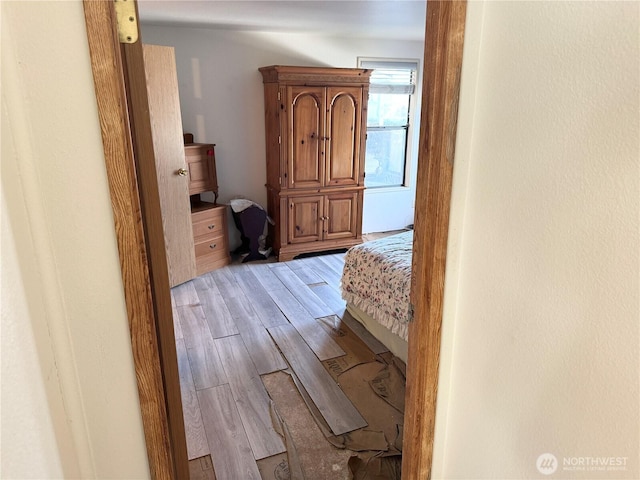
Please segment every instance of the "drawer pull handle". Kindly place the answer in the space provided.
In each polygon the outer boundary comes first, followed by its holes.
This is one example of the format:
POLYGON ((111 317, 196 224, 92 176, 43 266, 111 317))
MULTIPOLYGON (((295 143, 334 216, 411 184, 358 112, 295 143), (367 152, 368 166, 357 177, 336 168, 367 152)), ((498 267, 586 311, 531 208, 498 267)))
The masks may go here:
POLYGON ((215 228, 215 225, 208 225, 208 229, 211 230, 215 228))
POLYGON ((179 168, 181 169, 178 169, 177 174, 180 176, 187 176, 188 172, 189 171, 183 168, 179 168))
POLYGON ((216 248, 216 244, 210 244, 209 246, 211 249, 215 249, 216 248))

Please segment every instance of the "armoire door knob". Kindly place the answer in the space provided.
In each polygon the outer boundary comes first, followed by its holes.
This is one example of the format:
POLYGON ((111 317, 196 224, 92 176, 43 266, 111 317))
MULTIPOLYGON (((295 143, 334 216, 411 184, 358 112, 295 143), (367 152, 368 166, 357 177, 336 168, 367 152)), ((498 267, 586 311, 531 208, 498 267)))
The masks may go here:
POLYGON ((183 168, 180 168, 177 172, 178 175, 181 176, 187 176, 188 172, 188 170, 183 168))

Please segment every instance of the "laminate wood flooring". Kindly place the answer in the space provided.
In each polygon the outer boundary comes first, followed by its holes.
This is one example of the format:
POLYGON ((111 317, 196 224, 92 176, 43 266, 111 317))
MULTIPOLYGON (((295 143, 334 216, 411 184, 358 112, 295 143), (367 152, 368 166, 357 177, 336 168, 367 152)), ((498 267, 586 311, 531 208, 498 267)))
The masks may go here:
POLYGON ((225 272, 229 273, 233 271, 233 265, 207 274, 213 279, 223 295, 226 303, 257 370, 261 374, 269 373, 286 368, 286 363, 270 338, 254 309, 251 302, 244 292, 237 284, 233 276, 229 277, 225 272))
POLYGON ((272 411, 272 401, 264 386, 262 376, 291 368, 335 435, 366 426, 366 422, 329 373, 326 366, 335 358, 344 359, 350 355, 331 337, 334 333, 326 324, 328 316, 338 322, 347 316, 339 288, 344 255, 336 254, 276 263, 269 261, 232 264, 173 288, 172 301, 189 461, 193 469, 192 478, 242 479, 260 478, 257 463, 279 458, 287 448, 272 411))
POLYGON ((331 429, 334 435, 338 435, 367 426, 367 423, 336 383, 328 372, 320 362, 313 354, 311 350, 293 326, 282 325, 268 330, 285 355, 291 366, 331 429))
POLYGON ((273 267, 272 270, 290 293, 309 313, 314 318, 319 318, 331 314, 331 310, 301 279, 298 275, 300 269, 294 272, 287 266, 283 264, 277 264, 277 267, 273 267))
POLYGON ((324 360, 344 355, 345 353, 330 336, 326 334, 318 323, 310 313, 299 303, 289 290, 285 288, 270 291, 269 293, 274 301, 287 317, 291 323, 311 348, 320 360, 324 360))
POLYGON ((240 333, 239 332, 233 317, 218 288, 209 276, 204 275, 193 280, 197 296, 206 315, 210 330, 213 338, 219 338, 240 333))
POLYGON ((229 385, 222 385, 197 392, 203 418, 207 419, 204 425, 209 445, 216 478, 220 480, 236 480, 240 479, 253 480, 260 480, 260 475, 245 431, 241 420, 229 385))
POLYGON ((265 328, 272 327, 288 323, 287 319, 282 312, 273 301, 262 285, 251 271, 236 271, 235 278, 238 284, 249 298, 251 298, 252 305, 261 322, 265 328))
POLYGON ((228 383, 219 355, 215 346, 201 306, 197 305, 178 306, 178 313, 183 331, 184 341, 189 359, 195 388, 199 390, 228 383))
POLYGON ((185 430, 187 437, 187 453, 189 459, 194 459, 205 456, 210 453, 209 447, 204 429, 204 425, 188 358, 186 348, 182 339, 177 339, 176 345, 179 375, 180 379, 183 414, 185 425, 185 430))
POLYGON ((266 390, 240 336, 231 336, 215 340, 215 342, 222 359, 232 393, 234 398, 256 461, 286 451, 283 440, 274 429, 270 411, 270 400, 266 390))

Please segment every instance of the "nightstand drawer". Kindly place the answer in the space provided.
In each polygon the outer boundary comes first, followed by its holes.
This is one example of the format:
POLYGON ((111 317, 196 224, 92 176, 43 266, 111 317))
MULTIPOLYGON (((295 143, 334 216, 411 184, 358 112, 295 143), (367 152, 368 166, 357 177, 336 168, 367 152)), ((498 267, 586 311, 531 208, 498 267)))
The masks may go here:
POLYGON ((220 211, 216 212, 212 212, 212 214, 207 216, 200 216, 197 220, 195 216, 198 214, 192 214, 192 222, 194 241, 197 242, 205 238, 210 238, 221 235, 225 230, 225 226, 223 222, 226 216, 220 211))
POLYGON ((194 250, 196 265, 196 271, 198 275, 214 270, 230 263, 230 259, 227 234, 227 219, 226 215, 227 205, 216 205, 205 202, 200 202, 192 206, 192 212, 191 216, 194 241, 194 250))
POLYGON ((195 250, 196 270, 198 275, 208 272, 229 264, 230 262, 230 256, 228 251, 226 235, 222 236, 217 236, 200 243, 195 243, 195 250))
POLYGON ((228 255, 226 247, 226 242, 223 236, 216 236, 194 245, 195 249, 196 262, 199 258, 207 256, 224 256, 228 255))

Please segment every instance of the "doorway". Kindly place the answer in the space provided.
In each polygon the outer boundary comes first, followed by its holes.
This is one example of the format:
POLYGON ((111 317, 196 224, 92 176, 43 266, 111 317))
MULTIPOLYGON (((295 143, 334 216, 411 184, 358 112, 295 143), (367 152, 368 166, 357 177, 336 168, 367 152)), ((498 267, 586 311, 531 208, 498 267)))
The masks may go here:
MULTIPOLYGON (((127 62, 141 61, 141 43, 120 46, 118 39, 113 3, 84 0, 85 16, 108 175, 118 242, 148 456, 152 478, 188 478, 184 432, 173 330, 166 261, 163 248, 157 249, 157 242, 161 242, 157 186, 145 173, 150 166, 143 160, 150 147, 145 131, 148 118, 131 118, 127 109, 127 94, 134 87, 124 74, 127 62)), ((403 465, 403 478, 430 478, 436 401, 449 210, 466 8, 466 1, 428 1, 423 84, 423 102, 417 187, 412 293, 415 316, 410 331, 403 465)))

